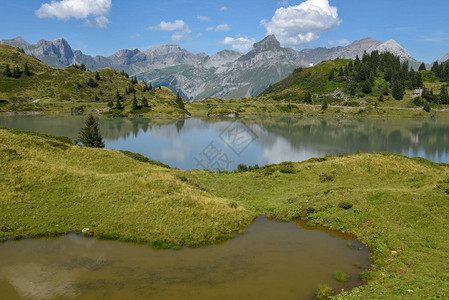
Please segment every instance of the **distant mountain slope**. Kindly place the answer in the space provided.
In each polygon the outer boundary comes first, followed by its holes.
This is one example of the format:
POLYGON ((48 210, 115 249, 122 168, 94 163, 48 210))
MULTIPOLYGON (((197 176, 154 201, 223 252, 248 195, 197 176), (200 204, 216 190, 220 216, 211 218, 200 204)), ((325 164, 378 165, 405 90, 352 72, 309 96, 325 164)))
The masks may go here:
POLYGON ((64 39, 58 39, 51 42, 43 40, 34 45, 28 43, 21 37, 0 42, 16 46, 24 49, 26 53, 34 56, 54 67, 64 67, 74 64, 85 64, 91 71, 109 67, 119 71, 124 70, 131 75, 137 75, 138 79, 169 87, 173 91, 178 92, 188 100, 200 99, 212 96, 229 99, 257 95, 271 84, 278 82, 288 76, 295 68, 313 66, 323 61, 337 59, 354 59, 357 55, 362 56, 365 51, 369 53, 375 50, 382 52, 388 51, 400 57, 404 61, 409 61, 410 65, 416 70, 420 63, 412 58, 406 50, 393 40, 384 43, 368 38, 356 41, 345 47, 306 49, 299 51, 293 49, 281 47, 275 36, 271 35, 255 44, 250 52, 243 54, 233 51, 225 50, 211 56, 204 53, 195 54, 181 48, 177 45, 162 45, 151 48, 142 52, 137 49, 129 50, 121 50, 108 57, 84 55, 81 51, 73 50, 64 39))
POLYGON ((449 60, 449 53, 446 54, 446 55, 442 57, 439 61, 439 63, 441 63, 445 62, 449 60))
POLYGON ((139 100, 146 96, 153 112, 162 109, 171 109, 176 112, 178 108, 175 99, 175 95, 167 88, 146 90, 143 83, 135 83, 111 68, 102 69, 97 72, 87 72, 75 66, 64 68, 53 68, 34 58, 23 53, 20 49, 10 45, 0 44, 0 99, 6 100, 12 105, 30 103, 35 100, 39 99, 39 103, 52 102, 77 102, 81 104, 93 102, 104 103, 111 101, 116 102, 116 93, 120 94, 122 103, 130 103, 135 94, 139 100), (19 67, 21 74, 16 78, 4 74, 8 66, 12 70, 19 67), (26 64, 31 74, 24 74, 26 64))

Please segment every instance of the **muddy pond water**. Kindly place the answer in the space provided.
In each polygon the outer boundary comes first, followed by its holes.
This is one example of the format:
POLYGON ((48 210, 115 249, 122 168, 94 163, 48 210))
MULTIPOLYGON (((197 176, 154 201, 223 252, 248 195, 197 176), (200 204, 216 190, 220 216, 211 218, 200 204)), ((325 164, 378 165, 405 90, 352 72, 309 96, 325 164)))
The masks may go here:
POLYGON ((0 244, 0 298, 9 300, 20 299, 313 299, 318 284, 328 284, 336 290, 349 289, 362 284, 358 275, 369 267, 369 251, 366 246, 346 235, 317 227, 307 227, 304 222, 283 222, 271 221, 262 216, 249 226, 244 234, 237 234, 235 238, 219 245, 213 245, 194 249, 184 248, 180 250, 155 250, 150 247, 115 241, 104 241, 71 234, 55 239, 31 239, 0 244), (335 271, 342 271, 349 275, 349 280, 341 284, 332 278, 335 271))

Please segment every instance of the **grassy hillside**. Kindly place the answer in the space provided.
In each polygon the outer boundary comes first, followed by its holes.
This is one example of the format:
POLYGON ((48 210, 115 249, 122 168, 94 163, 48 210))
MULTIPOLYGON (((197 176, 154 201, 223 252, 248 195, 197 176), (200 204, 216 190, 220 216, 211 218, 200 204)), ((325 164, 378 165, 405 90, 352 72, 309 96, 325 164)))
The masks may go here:
POLYGON ((359 154, 313 159, 300 163, 283 163, 241 173, 214 173, 207 171, 180 171, 167 168, 142 157, 122 152, 73 146, 65 139, 0 128, 0 238, 13 238, 49 236, 90 228, 86 235, 129 241, 137 241, 159 247, 206 244, 229 238, 231 234, 262 213, 283 220, 300 217, 312 224, 318 224, 351 233, 371 248, 372 270, 363 274, 366 285, 340 295, 341 299, 400 299, 404 298, 435 299, 449 296, 449 244, 444 237, 449 236, 449 169, 447 165, 390 154, 359 154))
POLYGON ((143 83, 135 83, 118 72, 109 68, 94 72, 87 72, 73 66, 63 69, 51 68, 38 60, 23 53, 16 47, 0 44, 0 99, 4 100, 0 105, 0 111, 33 110, 45 110, 68 111, 72 109, 76 111, 91 110, 108 110, 106 104, 111 99, 115 105, 117 90, 121 98, 122 103, 126 106, 125 113, 129 111, 134 94, 139 102, 145 97, 151 109, 147 109, 141 113, 150 114, 164 114, 185 115, 184 111, 178 109, 173 92, 166 88, 146 90, 143 83), (20 78, 7 77, 3 74, 8 64, 11 70, 17 66, 22 72, 20 78), (32 75, 27 76, 23 73, 26 63, 32 75), (130 93, 126 90, 136 91, 130 93), (37 103, 33 101, 40 99, 37 103))
POLYGON ((341 67, 345 67, 349 62, 351 60, 335 60, 331 61, 326 61, 321 63, 316 66, 308 68, 298 68, 285 79, 267 88, 259 97, 262 99, 272 99, 276 101, 281 100, 285 102, 302 102, 307 92, 314 94, 320 95, 333 92, 338 88, 342 89, 343 87, 342 82, 332 81, 328 81, 328 76, 331 70, 337 70, 341 67))
POLYGON ((239 173, 222 173, 218 174, 201 172, 193 173, 193 178, 197 180, 211 193, 220 197, 231 199, 246 209, 280 219, 302 218, 308 220, 310 224, 321 224, 331 228, 354 234, 360 240, 369 246, 372 253, 372 271, 363 274, 362 278, 369 284, 339 296, 343 299, 435 299, 449 297, 449 242, 444 237, 449 236, 449 228, 446 224, 449 220, 449 166, 431 163, 422 159, 410 159, 395 154, 361 154, 315 159, 300 163, 286 163, 264 167, 254 171, 239 173))
POLYGON ((180 171, 168 169, 146 160, 142 157, 115 151, 109 151, 73 146, 63 140, 38 136, 15 130, 0 130, 0 227, 0 237, 20 238, 29 235, 33 237, 57 235, 89 228, 89 234, 105 238, 111 238, 148 243, 158 247, 165 246, 172 243, 179 246, 184 244, 195 245, 215 242, 223 239, 252 220, 251 214, 243 208, 234 209, 229 206, 229 201, 212 196, 185 178, 180 171))

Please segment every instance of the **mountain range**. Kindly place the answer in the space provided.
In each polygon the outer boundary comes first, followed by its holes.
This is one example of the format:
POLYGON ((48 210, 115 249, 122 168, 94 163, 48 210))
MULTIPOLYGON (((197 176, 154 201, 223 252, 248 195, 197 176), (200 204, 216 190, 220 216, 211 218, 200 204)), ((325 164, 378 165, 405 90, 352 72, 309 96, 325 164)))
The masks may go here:
POLYGON ((143 51, 137 49, 127 50, 121 50, 110 56, 91 56, 74 49, 62 38, 51 41, 41 40, 34 44, 30 44, 21 37, 0 41, 2 43, 23 48, 27 54, 34 56, 50 66, 61 68, 74 64, 85 64, 89 70, 97 70, 108 67, 115 69, 119 71, 123 70, 139 79, 156 85, 160 84, 180 93, 187 100, 192 100, 205 98, 213 96, 227 99, 256 96, 269 86, 287 77, 295 68, 312 66, 324 61, 339 58, 354 59, 357 55, 362 56, 365 51, 369 53, 376 50, 383 52, 387 51, 393 53, 409 63, 416 70, 421 63, 411 57, 405 49, 392 39, 383 43, 370 38, 355 41, 350 45, 343 47, 306 49, 299 51, 289 48, 282 47, 274 35, 269 35, 259 42, 254 44, 252 49, 245 54, 230 50, 224 50, 210 56, 204 53, 193 54, 177 45, 159 45, 143 51))

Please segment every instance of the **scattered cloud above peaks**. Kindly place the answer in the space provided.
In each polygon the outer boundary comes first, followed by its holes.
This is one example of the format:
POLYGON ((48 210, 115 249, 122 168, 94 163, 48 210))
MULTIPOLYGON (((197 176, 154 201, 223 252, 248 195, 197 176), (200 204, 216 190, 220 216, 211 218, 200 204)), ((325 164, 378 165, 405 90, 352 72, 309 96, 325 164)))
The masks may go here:
POLYGON ((173 22, 169 22, 163 21, 159 23, 159 24, 155 26, 151 26, 147 28, 148 30, 157 31, 175 31, 177 32, 173 33, 171 37, 173 41, 177 42, 183 40, 188 40, 193 38, 191 34, 192 34, 192 31, 186 23, 182 20, 177 20, 173 22))
POLYGON ((187 27, 182 30, 183 31, 176 32, 172 34, 172 40, 175 41, 185 40, 192 39, 191 33, 192 33, 191 29, 190 29, 187 27))
POLYGON ((204 16, 198 15, 197 18, 198 20, 206 22, 210 22, 210 18, 206 16, 204 16))
POLYGON ((71 18, 84 19, 91 15, 104 15, 108 13, 111 7, 111 0, 63 0, 61 1, 52 1, 50 4, 46 3, 42 4, 40 8, 35 11, 36 15, 40 18, 57 18, 63 20, 67 20, 71 18))
POLYGON ((97 17, 93 20, 87 20, 85 23, 85 25, 92 27, 99 28, 106 28, 111 22, 107 17, 103 16, 98 16, 100 17, 97 17))
POLYGON ((231 30, 231 27, 227 24, 220 24, 220 25, 208 27, 207 26, 206 31, 213 31, 217 32, 222 31, 227 31, 231 30))
POLYGON ((168 22, 164 21, 160 22, 160 24, 153 26, 148 27, 148 30, 155 30, 168 31, 172 31, 181 30, 187 27, 188 27, 183 20, 177 20, 173 22, 168 22))
POLYGON ((227 37, 222 41, 221 40, 220 44, 227 45, 231 45, 232 49, 244 52, 250 49, 255 42, 256 42, 254 38, 250 39, 243 37, 234 38, 232 37, 227 37))
POLYGON ((109 13, 112 4, 112 0, 70 0, 54 1, 54 0, 49 3, 44 3, 35 13, 38 18, 54 18, 66 21, 71 18, 80 19, 86 19, 91 16, 97 16, 92 20, 87 20, 84 25, 100 28, 105 28, 112 22, 105 16, 109 13))
POLYGON ((338 17, 338 12, 336 7, 330 5, 328 0, 308 0, 298 5, 278 8, 270 21, 262 20, 261 23, 267 28, 267 35, 274 34, 283 45, 287 45, 294 46, 307 44, 319 39, 321 33, 332 30, 340 25, 342 21, 338 17))

